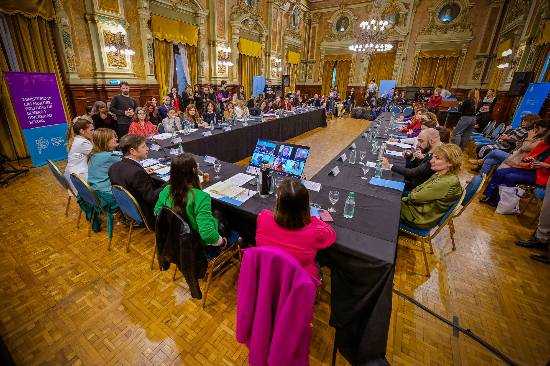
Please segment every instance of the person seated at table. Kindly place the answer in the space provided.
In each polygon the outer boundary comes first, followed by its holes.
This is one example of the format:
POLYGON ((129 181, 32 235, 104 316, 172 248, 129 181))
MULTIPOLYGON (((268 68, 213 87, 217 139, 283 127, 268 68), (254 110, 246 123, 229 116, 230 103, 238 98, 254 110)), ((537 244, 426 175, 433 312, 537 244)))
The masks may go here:
POLYGON ((460 198, 462 194, 462 188, 458 176, 462 159, 462 154, 461 150, 457 145, 451 144, 443 144, 434 149, 432 158, 430 162, 431 169, 435 172, 428 180, 415 188, 406 196, 402 198, 400 218, 403 223, 410 226, 420 228, 433 228, 445 214, 460 198))
POLYGON ((234 103, 228 102, 225 107, 224 109, 223 116, 226 121, 230 121, 236 118, 235 108, 233 104, 234 103))
POLYGON ((124 136, 120 139, 119 148, 123 155, 122 160, 111 165, 108 171, 109 178, 112 185, 119 185, 127 189, 133 195, 140 207, 148 223, 149 227, 154 228, 155 224, 153 213, 153 208, 158 198, 160 190, 154 188, 153 181, 149 174, 151 172, 142 167, 140 161, 146 159, 148 155, 149 149, 145 143, 146 139, 141 136, 129 134, 124 136))
POLYGON ((163 97, 163 103, 158 108, 158 114, 161 121, 165 118, 166 118, 170 109, 173 109, 171 98, 169 95, 167 95, 163 97))
POLYGON ((245 104, 243 100, 239 99, 236 101, 235 108, 235 117, 239 119, 245 119, 249 117, 250 116, 250 112, 248 108, 245 104))
POLYGON ((184 128, 180 119, 177 115, 177 111, 175 109, 171 109, 168 113, 168 115, 162 122, 163 131, 166 133, 174 133, 182 130, 184 128))
POLYGON ((145 107, 147 111, 149 121, 153 124, 158 126, 158 125, 161 121, 159 114, 158 109, 155 104, 151 101, 147 102, 145 107))
POLYGON ((186 111, 183 117, 183 123, 185 123, 189 125, 189 126, 193 128, 197 128, 201 127, 204 128, 208 128, 208 124, 204 123, 200 117, 199 113, 197 109, 194 104, 191 104, 187 106, 186 111))
POLYGON ((491 113, 492 115, 493 108, 496 102, 496 94, 494 89, 488 89, 486 96, 482 100, 479 106, 478 111, 479 116, 478 117, 477 122, 475 126, 476 130, 480 132, 483 131, 491 119, 491 113))
POLYGON ((443 98, 440 94, 441 90, 438 88, 436 88, 433 93, 430 97, 427 102, 427 107, 429 111, 436 113, 439 109, 442 103, 443 98))
POLYGON ((92 122, 86 119, 79 118, 73 123, 72 128, 74 136, 68 155, 67 162, 64 173, 64 176, 67 180, 73 192, 77 193, 70 179, 70 174, 74 173, 85 180, 87 179, 88 170, 87 159, 93 148, 92 137, 93 139, 94 126, 92 122))
POLYGON ((422 125, 422 116, 426 114, 426 110, 422 108, 418 108, 416 111, 415 115, 408 124, 401 128, 401 132, 405 134, 409 137, 416 137, 420 132, 422 125))
POLYGON ((283 104, 282 102, 282 109, 289 111, 291 111, 293 110, 293 106, 291 102, 289 97, 286 97, 284 100, 283 104))
POLYGON ((107 105, 102 101, 98 101, 94 103, 91 113, 94 129, 103 128, 109 128, 116 131, 117 129, 117 121, 108 111, 107 105))
POLYGON ((429 128, 421 131, 418 137, 418 141, 414 152, 406 151, 404 155, 406 159, 406 163, 405 167, 397 166, 389 163, 388 159, 385 156, 382 161, 382 166, 387 169, 402 175, 405 179, 405 190, 410 191, 430 178, 434 173, 431 167, 430 161, 432 160, 434 150, 441 145, 440 136, 439 132, 433 128, 429 128))
POLYGON ((448 90, 444 88, 443 87, 442 85, 438 85, 437 87, 440 91, 440 94, 444 100, 448 99, 452 97, 452 93, 448 90))
POLYGON ((321 108, 322 107, 322 103, 321 99, 318 94, 314 94, 313 100, 312 101, 312 105, 317 108, 321 108))
POLYGON ((479 201, 493 206, 497 206, 499 199, 499 186, 513 187, 519 184, 533 185, 545 187, 550 175, 550 131, 545 136, 544 140, 539 143, 527 156, 522 159, 522 162, 515 167, 500 168, 496 170, 485 190, 484 195, 479 201))
POLYGON ((277 200, 273 211, 264 210, 259 213, 257 219, 256 246, 269 246, 281 248, 297 259, 301 266, 311 274, 314 278, 319 279, 318 267, 315 261, 317 252, 332 245, 336 239, 336 233, 332 227, 318 218, 310 216, 310 205, 308 191, 299 180, 291 178, 285 178, 277 190, 277 200))
POLYGON ((134 119, 130 125, 128 133, 133 135, 137 135, 145 137, 149 137, 157 133, 157 127, 148 120, 146 110, 142 107, 138 107, 136 110, 136 114, 134 119))
MULTIPOLYGON (((108 230, 112 233, 113 215, 118 207, 111 190, 111 184, 108 173, 111 166, 117 162, 121 161, 122 157, 121 153, 115 150, 118 145, 118 139, 115 131, 105 128, 99 128, 93 132, 93 148, 88 161, 88 184, 95 190, 101 205, 102 212, 107 212, 108 223, 107 221, 108 230)), ((95 224, 98 230, 100 225, 100 215, 96 216, 97 222, 95 224)))
MULTIPOLYGON (((550 131, 550 120, 536 120, 532 128, 528 131, 527 136, 523 141, 519 143, 516 149, 512 153, 499 149, 491 150, 481 161, 481 167, 479 170, 481 174, 488 174, 492 168, 500 166, 502 168, 517 167, 522 166, 522 160, 543 140, 545 135, 550 131)), ((478 160, 471 160, 475 170, 479 167, 478 160)))
POLYGON ((205 128, 209 128, 212 124, 213 125, 217 124, 218 120, 218 116, 216 110, 216 108, 213 102, 208 102, 206 109, 206 111, 203 116, 203 120, 205 125, 205 128))
POLYGON ((158 215, 163 207, 173 208, 178 213, 184 215, 188 224, 198 233, 203 244, 209 246, 223 247, 227 244, 227 240, 220 233, 219 222, 217 218, 213 215, 210 195, 202 190, 201 184, 199 178, 199 168, 192 154, 186 153, 173 159, 171 163, 169 184, 164 187, 160 193, 154 208, 154 214, 158 215))

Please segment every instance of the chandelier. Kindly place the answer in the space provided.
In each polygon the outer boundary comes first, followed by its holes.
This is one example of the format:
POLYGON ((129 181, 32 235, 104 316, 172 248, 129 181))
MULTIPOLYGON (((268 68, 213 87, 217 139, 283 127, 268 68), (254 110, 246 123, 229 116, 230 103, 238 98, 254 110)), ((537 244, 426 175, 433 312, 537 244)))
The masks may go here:
MULTIPOLYGON (((349 46, 349 49, 355 52, 369 54, 380 52, 386 52, 393 49, 393 45, 387 41, 387 31, 390 27, 390 21, 381 18, 383 17, 376 11, 371 18, 360 23, 360 30, 358 34, 357 42, 349 46)), ((382 7, 375 7, 379 9, 382 7)))

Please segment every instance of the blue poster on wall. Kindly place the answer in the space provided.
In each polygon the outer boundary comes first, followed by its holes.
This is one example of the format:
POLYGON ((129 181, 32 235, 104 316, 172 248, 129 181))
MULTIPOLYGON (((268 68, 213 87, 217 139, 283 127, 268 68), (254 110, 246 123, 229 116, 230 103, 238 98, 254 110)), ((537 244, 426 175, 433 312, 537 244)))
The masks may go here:
POLYGON ((394 90, 397 85, 397 81, 393 80, 381 80, 380 83, 380 87, 379 89, 381 98, 387 98, 392 99, 394 90))
POLYGON ((550 82, 543 83, 533 83, 528 86, 526 92, 516 110, 512 123, 512 127, 515 128, 519 127, 522 117, 526 114, 538 114, 543 106, 545 100, 550 93, 550 82))
POLYGON ((253 89, 252 97, 257 97, 258 95, 263 93, 265 88, 266 82, 266 80, 264 76, 254 76, 253 79, 253 86, 252 91, 253 89))
POLYGON ((51 126, 40 127, 29 129, 24 129, 23 132, 28 150, 32 160, 33 166, 40 166, 46 164, 48 159, 55 161, 67 159, 66 135, 67 133, 67 124, 64 123, 51 126))

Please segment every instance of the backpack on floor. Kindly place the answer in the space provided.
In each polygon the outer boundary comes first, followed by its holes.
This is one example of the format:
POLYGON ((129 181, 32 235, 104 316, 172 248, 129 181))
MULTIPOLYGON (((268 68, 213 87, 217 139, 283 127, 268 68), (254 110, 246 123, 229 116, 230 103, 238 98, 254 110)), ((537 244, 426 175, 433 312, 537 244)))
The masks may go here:
POLYGON ((500 199, 496 209, 496 213, 503 214, 516 214, 520 213, 519 203, 525 192, 524 190, 518 187, 499 186, 499 193, 500 199))

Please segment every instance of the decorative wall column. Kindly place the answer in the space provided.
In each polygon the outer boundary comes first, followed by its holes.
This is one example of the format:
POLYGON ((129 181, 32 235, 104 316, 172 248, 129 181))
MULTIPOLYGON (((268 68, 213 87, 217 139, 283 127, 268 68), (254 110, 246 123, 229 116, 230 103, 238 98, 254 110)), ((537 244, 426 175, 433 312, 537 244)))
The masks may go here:
POLYGON ((468 45, 465 45, 461 50, 461 54, 458 60, 457 65, 453 79, 452 86, 456 88, 457 87, 459 82, 460 76, 462 74, 462 70, 465 58, 465 56, 468 50, 468 45))
POLYGON ((205 54, 205 50, 207 50, 208 44, 207 30, 206 13, 200 13, 197 18, 198 26, 197 58, 198 68, 197 73, 198 83, 203 84, 207 83, 210 72, 208 57, 205 54))
POLYGON ((396 53, 393 72, 392 75, 392 79, 398 81, 398 85, 401 79, 403 71, 404 59, 406 55, 405 48, 405 42, 397 42, 396 53))
POLYGON ((138 10, 140 25, 141 35, 140 33, 143 52, 144 65, 146 80, 146 82, 152 84, 157 83, 154 73, 154 62, 153 41, 153 37, 150 29, 148 24, 150 19, 151 15, 149 8, 149 0, 140 0, 138 10))
POLYGON ((232 29, 231 44, 231 61, 233 65, 230 70, 230 82, 235 84, 239 84, 238 66, 239 58, 239 52, 238 45, 240 37, 240 31, 239 27, 238 22, 232 22, 231 25, 232 29))
POLYGON ((66 80, 69 84, 73 81, 79 80, 79 76, 76 67, 74 44, 72 39, 70 21, 64 8, 62 0, 55 0, 54 2, 56 18, 56 23, 59 34, 62 41, 63 51, 61 56, 63 60, 66 80))

